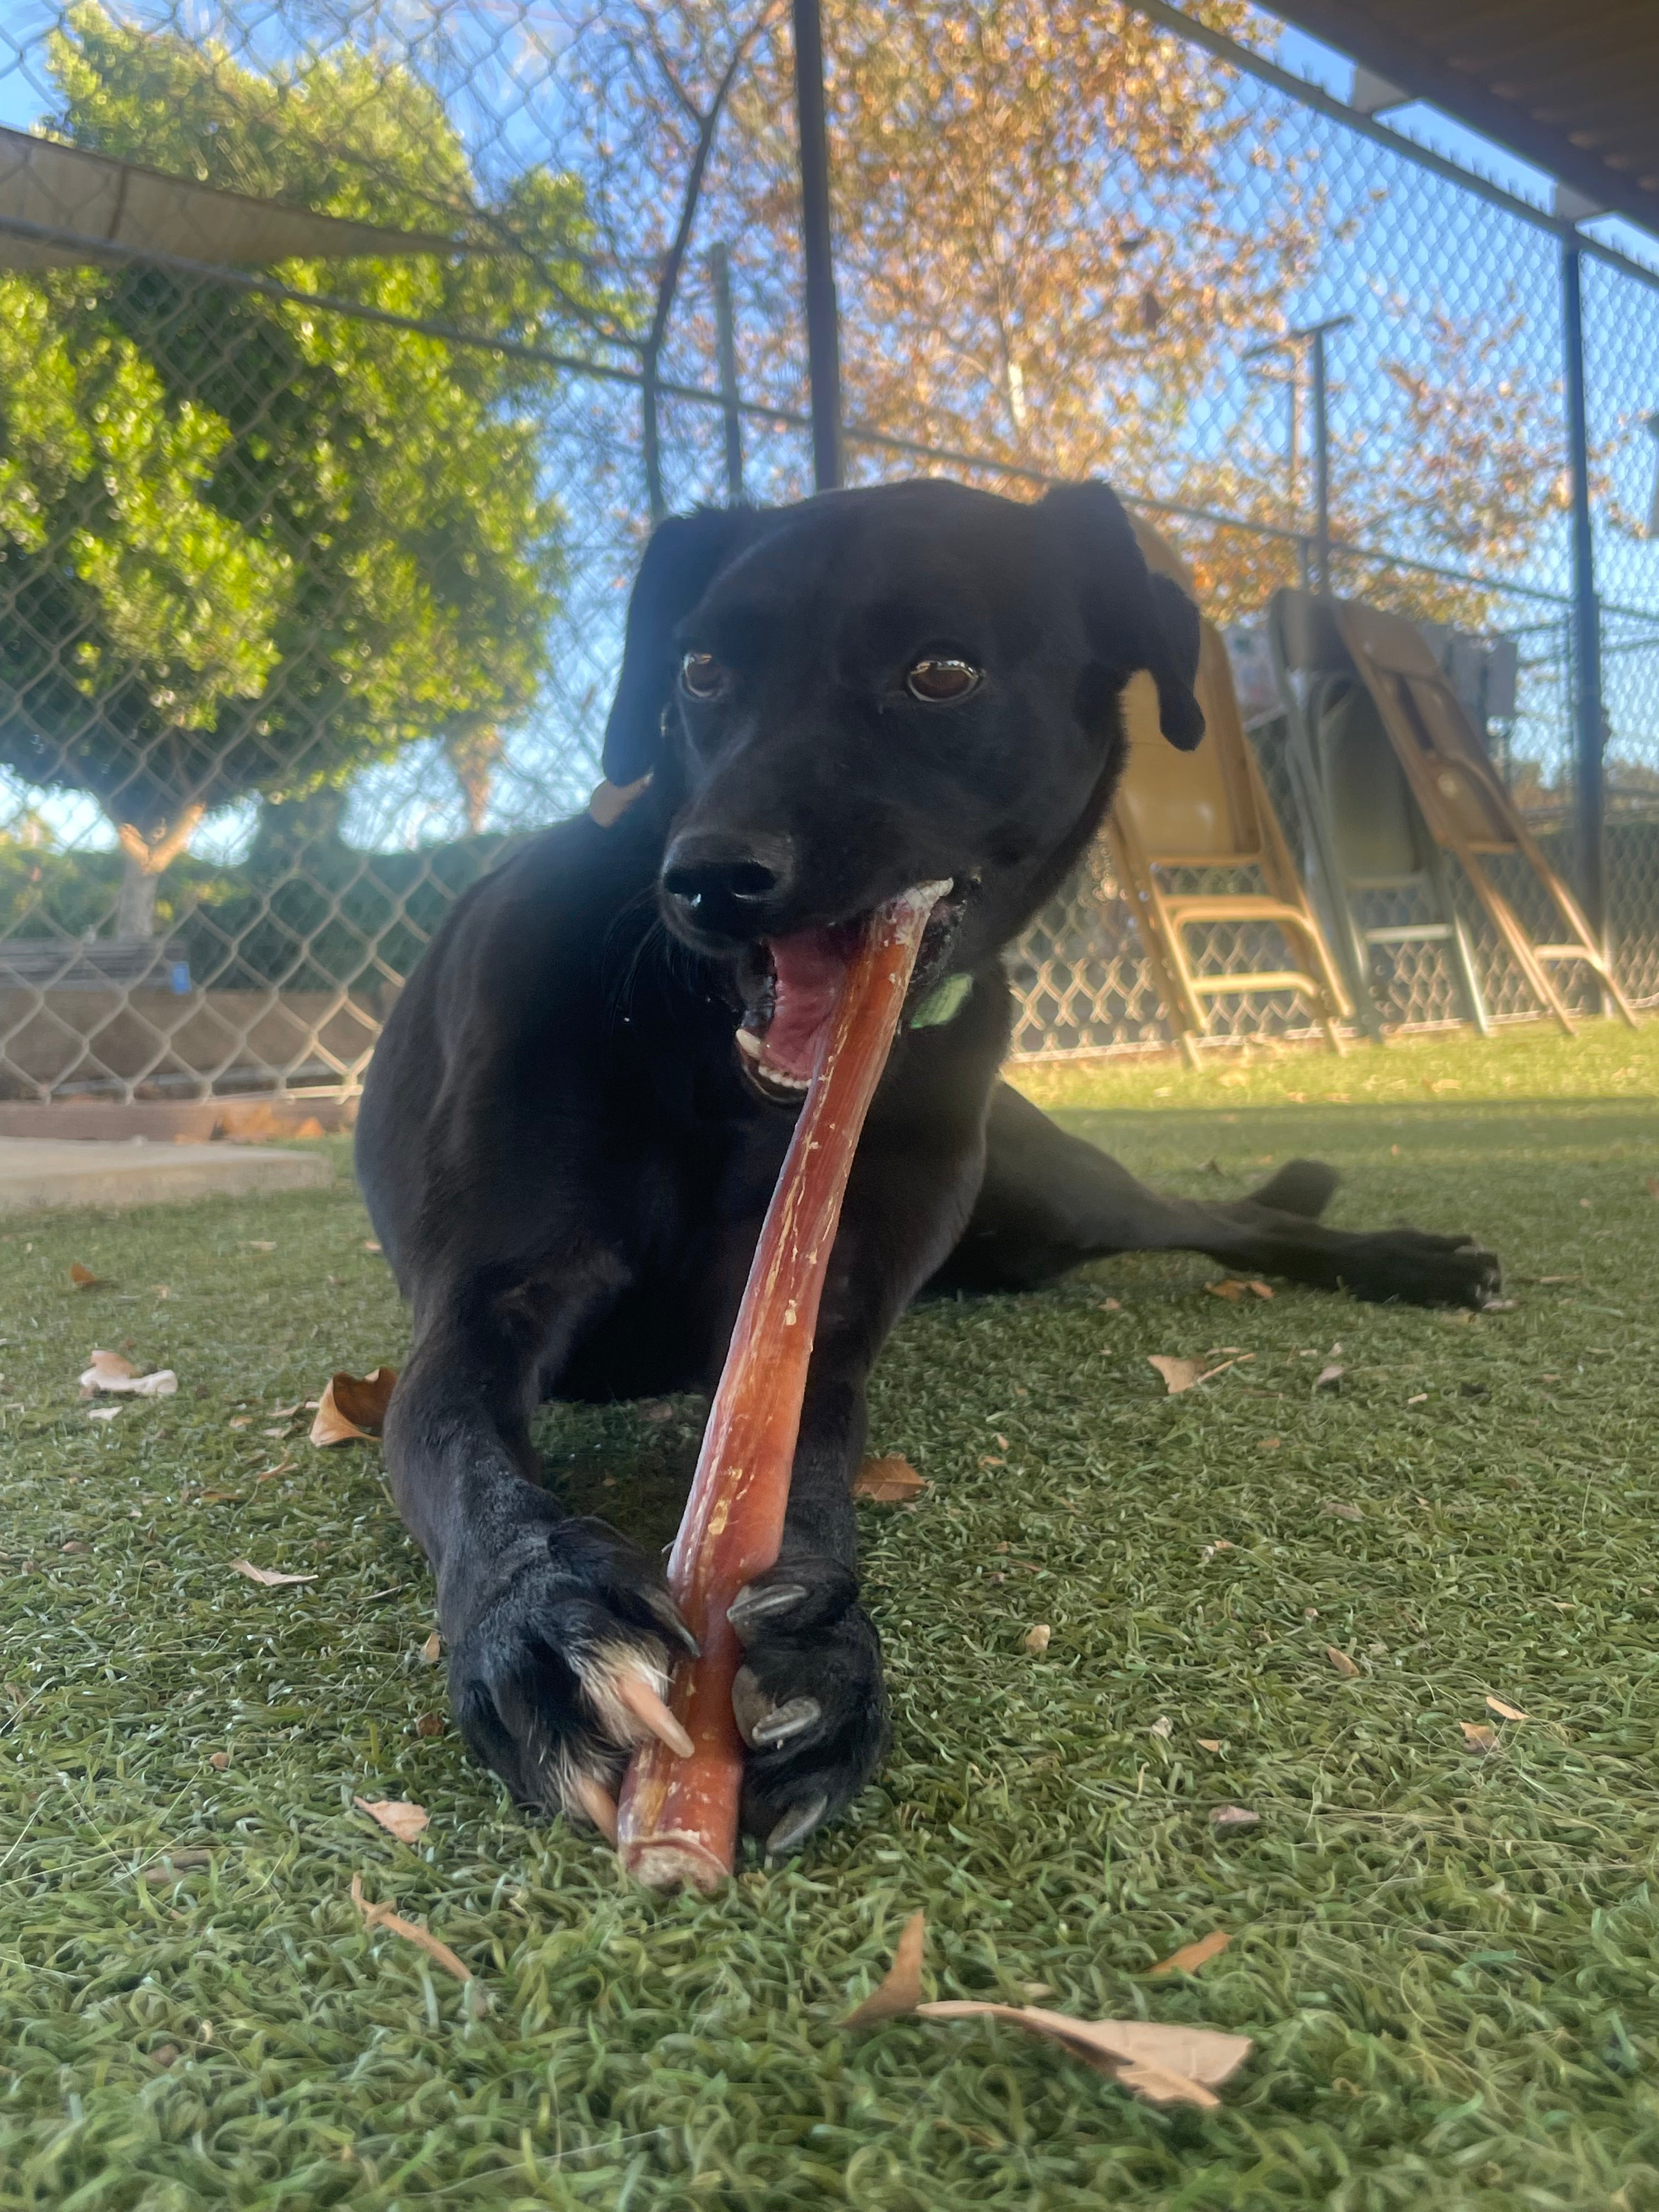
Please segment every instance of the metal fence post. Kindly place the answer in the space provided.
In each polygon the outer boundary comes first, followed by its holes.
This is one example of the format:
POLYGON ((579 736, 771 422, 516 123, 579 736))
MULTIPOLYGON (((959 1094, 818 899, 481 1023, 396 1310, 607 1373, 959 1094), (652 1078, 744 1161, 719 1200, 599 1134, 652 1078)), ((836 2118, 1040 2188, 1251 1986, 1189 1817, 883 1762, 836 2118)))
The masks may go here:
POLYGON ((815 488, 819 491, 838 487, 842 480, 838 317, 834 277, 821 25, 817 0, 793 0, 795 87, 802 198, 802 235, 805 281, 805 313, 811 398, 815 488))
POLYGON ((708 258, 713 290, 719 382, 724 406, 724 455, 728 505, 740 504, 744 498, 744 456, 728 248, 723 241, 712 246, 708 258))
POLYGON ((1607 924, 1605 865, 1603 757, 1605 738, 1601 678, 1600 608, 1595 588, 1593 535, 1589 492, 1582 292, 1582 248, 1568 235, 1562 243, 1561 279, 1572 529, 1573 607, 1572 611, 1577 809, 1580 888, 1589 927, 1597 942, 1605 945, 1607 924))

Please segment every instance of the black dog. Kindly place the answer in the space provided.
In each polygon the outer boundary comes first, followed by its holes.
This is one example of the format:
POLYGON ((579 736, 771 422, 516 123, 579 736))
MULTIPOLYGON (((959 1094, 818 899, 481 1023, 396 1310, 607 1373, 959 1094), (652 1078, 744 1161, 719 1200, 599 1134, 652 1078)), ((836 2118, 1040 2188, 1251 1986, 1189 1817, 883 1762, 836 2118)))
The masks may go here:
POLYGON ((775 1852, 793 1847, 864 1786, 884 1749, 886 1710, 876 1630, 859 1604, 850 1480, 864 1445, 866 1379, 890 1329, 923 1287, 1018 1291, 1116 1251, 1179 1248, 1368 1298, 1481 1304, 1498 1286, 1497 1262, 1467 1237, 1334 1231, 1316 1221, 1335 1179, 1322 1165, 1292 1163, 1249 1200, 1212 1204, 1161 1199, 996 1081, 1011 1024, 999 954, 1060 883, 1099 826, 1124 756, 1119 697, 1133 672, 1150 671, 1170 741, 1196 745, 1198 617, 1176 585, 1149 573, 1121 506, 1102 485, 1063 488, 1031 507, 939 481, 831 495, 776 511, 705 512, 659 527, 637 576, 605 757, 612 785, 650 784, 611 828, 583 817, 548 830, 460 900, 390 1018, 367 1082, 356 1159, 375 1228, 413 1309, 414 1350, 391 1403, 386 1449, 398 1507, 434 1565, 455 1712, 467 1741, 526 1802, 580 1811, 585 1778, 612 1786, 640 1726, 622 1692, 633 1669, 660 1688, 682 1626, 655 1565, 602 1526, 568 1517, 540 1484, 527 1422, 542 1397, 624 1397, 713 1386, 820 1030, 836 998, 849 922, 913 884, 945 880, 902 1033, 860 1146, 823 1303, 781 1559, 732 1608, 748 1652, 735 1703, 750 1749, 743 1820, 775 1852))

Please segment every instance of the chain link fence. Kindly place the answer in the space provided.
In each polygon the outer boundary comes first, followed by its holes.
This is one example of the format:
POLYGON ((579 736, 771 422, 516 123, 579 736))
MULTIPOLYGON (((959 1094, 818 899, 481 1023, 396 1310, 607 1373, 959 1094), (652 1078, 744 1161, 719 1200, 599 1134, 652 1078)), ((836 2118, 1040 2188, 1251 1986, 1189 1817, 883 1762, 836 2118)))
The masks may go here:
MULTIPOLYGON (((24 0, 0 32, 0 1100, 352 1098, 391 1001, 455 899, 520 836, 582 805, 593 782, 630 574, 654 515, 700 501, 790 499, 811 488, 787 28, 776 8, 623 0, 592 13, 557 0, 151 0, 118 9, 24 0)), ((1223 0, 1190 33, 1164 7, 828 3, 824 11, 851 481, 946 472, 1024 497, 1085 472, 1107 476, 1182 553, 1233 647, 1250 733, 1294 847, 1305 849, 1276 701, 1260 689, 1261 621, 1273 591, 1316 576, 1421 621, 1454 676, 1512 655, 1514 685, 1469 699, 1511 789, 1564 874, 1577 869, 1559 235, 1513 202, 1283 82, 1270 19, 1223 0)), ((1613 249, 1585 261, 1583 312, 1607 708, 1608 931, 1630 994, 1659 1004, 1659 286, 1613 249)), ((1170 1036, 1127 904, 1097 854, 1012 953, 1020 1058, 1161 1047, 1170 1036)), ((1443 946, 1413 943, 1373 978, 1383 1020, 1407 1028, 1457 1018, 1443 946)), ((1305 1011, 1275 994, 1218 1000, 1218 1041, 1301 1035, 1305 1011)), ((1494 1018, 1536 1012, 1472 899, 1459 895, 1494 1018)), ((1199 964, 1217 974, 1284 964, 1283 953, 1217 924, 1199 964)))

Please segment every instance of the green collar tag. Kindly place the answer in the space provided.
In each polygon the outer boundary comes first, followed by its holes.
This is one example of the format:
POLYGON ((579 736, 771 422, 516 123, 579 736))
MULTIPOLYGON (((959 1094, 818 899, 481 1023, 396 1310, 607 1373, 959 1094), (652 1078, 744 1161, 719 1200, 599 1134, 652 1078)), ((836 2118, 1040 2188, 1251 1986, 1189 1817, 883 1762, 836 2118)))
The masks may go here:
POLYGON ((909 1026, 912 1030, 946 1024, 951 1021, 961 1010, 972 991, 973 977, 966 975, 955 975, 946 978, 922 1001, 910 1021, 909 1026))

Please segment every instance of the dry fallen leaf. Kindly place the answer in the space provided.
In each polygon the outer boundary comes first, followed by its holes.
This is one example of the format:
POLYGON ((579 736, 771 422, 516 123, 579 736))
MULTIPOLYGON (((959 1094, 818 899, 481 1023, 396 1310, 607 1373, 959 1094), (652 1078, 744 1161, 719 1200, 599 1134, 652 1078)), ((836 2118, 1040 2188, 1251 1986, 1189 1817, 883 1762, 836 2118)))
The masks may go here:
POLYGON ((1156 1977, 1178 1972, 1193 1972, 1228 1948, 1231 1937, 1226 1931, 1217 1929, 1204 1937, 1181 1948, 1153 1966, 1149 1972, 1156 1977))
POLYGON ((1109 1312, 1122 1311, 1121 1303, 1114 1297, 1108 1297, 1099 1302, 1097 1310, 1109 1312))
POLYGON ((1272 1435, 1257 1439, 1255 1448, 1261 1450, 1268 1451, 1277 1450, 1281 1447, 1282 1438, 1277 1435, 1272 1435))
POLYGON ((429 1711, 420 1716, 415 1724, 415 1730, 418 1736, 428 1739, 434 1738, 443 1734, 445 1728, 445 1723, 441 1715, 434 1711, 429 1711))
POLYGON ((175 1395, 178 1386, 176 1373, 168 1368, 142 1376, 137 1374, 131 1362, 119 1353, 96 1350, 90 1355, 88 1365, 78 1379, 83 1395, 101 1391, 153 1397, 175 1395))
POLYGON ((382 1253, 382 1247, 380 1242, 374 1239, 363 1239, 362 1249, 368 1253, 377 1255, 382 1253))
POLYGON ((909 1917, 902 1931, 890 1970, 877 1988, 840 2023, 844 2027, 860 2027, 915 2010, 921 2002, 921 1974, 926 1933, 925 1912, 919 1910, 909 1917))
POLYGON ((119 1405, 112 1406, 94 1406, 88 1408, 88 1418, 105 1422, 111 1421, 117 1418, 123 1409, 119 1405))
POLYGON ((1360 1669, 1350 1656, 1338 1647, 1327 1645, 1326 1655, 1331 1665, 1339 1674, 1346 1679, 1352 1679, 1359 1674, 1360 1669))
POLYGON ((428 1828, 430 1816, 424 1808, 406 1801, 381 1800, 369 1801, 355 1796, 352 1802, 399 1841, 412 1844, 428 1828))
POLYGON ((1166 1355, 1150 1355, 1149 1362, 1164 1379, 1168 1395, 1176 1395, 1192 1389, 1202 1377, 1201 1363, 1196 1360, 1166 1355))
POLYGON ((98 1275, 92 1270, 77 1261, 71 1264, 69 1273, 71 1285, 77 1290, 86 1290, 106 1285, 106 1279, 98 1275))
POLYGON ((1333 1388, 1339 1382, 1345 1371, 1340 1364, 1332 1363, 1323 1367, 1316 1377, 1314 1386, 1316 1389, 1333 1388))
POLYGON ((1246 1296, 1246 1287, 1243 1282, 1237 1279, 1226 1278, 1206 1283, 1204 1287, 1207 1293, 1230 1302, 1236 1302, 1246 1296))
POLYGON ((1489 1694, 1484 1699, 1487 1709, 1503 1719, 1516 1722, 1528 1722, 1531 1717, 1510 1705, 1489 1694))
POLYGON ((1048 1623, 1034 1625, 1027 1632, 1023 1639, 1024 1650, 1038 1656, 1048 1650, 1052 1638, 1052 1628, 1048 1623))
POLYGON ((350 1890, 352 1900, 370 1930, 381 1927, 410 1942, 466 1988, 467 2002, 475 2018, 485 2009, 485 1994, 464 1961, 449 1948, 424 1928, 406 1920, 383 1904, 370 1903, 363 1897, 361 1875, 353 1874, 350 1890))
POLYGON ((229 1759, 228 1754, 222 1751, 217 1751, 210 1755, 209 1761, 210 1765, 218 1771, 222 1771, 228 1768, 229 1759))
POLYGON ((441 1656, 442 1643, 441 1632, 435 1628, 420 1647, 420 1657, 428 1665, 435 1664, 441 1656))
POLYGON ((1363 1520, 1363 1510, 1358 1505, 1344 1502, 1327 1502, 1321 1509, 1322 1517, 1338 1517, 1358 1522, 1363 1520))
POLYGON ((1260 1823, 1261 1817, 1257 1812, 1235 1805, 1228 1805, 1213 1809, 1209 1816, 1212 1825, 1218 1829, 1252 1826, 1260 1823))
POLYGON ((1211 2085, 1227 2080, 1253 2048, 1250 2039, 1204 2029, 1164 2026, 1143 2021, 1085 2021, 1053 2012, 980 2001, 953 2001, 918 2005, 917 2016, 930 2020, 998 2019, 1059 2044, 1114 2081, 1156 2104, 1185 2103, 1208 2107, 1218 2104, 1211 2085))
POLYGON ((1496 1747, 1496 1734, 1490 1725, 1465 1721, 1459 1723, 1467 1748, 1483 1757, 1496 1747))
POLYGON ((335 1372, 322 1395, 310 1432, 310 1443, 321 1448, 358 1440, 369 1440, 380 1435, 390 1395, 397 1379, 397 1370, 380 1365, 362 1379, 345 1372, 335 1372))
POLYGON ((1196 1739, 1199 1747, 1211 1753, 1218 1753, 1222 1747, 1220 1739, 1196 1739))
POLYGON ((1166 1741, 1172 1735, 1173 1724, 1170 1716, 1162 1715, 1150 1726, 1149 1733, 1157 1739, 1166 1741))
POLYGON ((261 1586, 269 1588, 312 1583, 318 1578, 315 1573, 291 1574, 271 1571, 259 1567, 242 1558, 229 1563, 232 1570, 261 1586))
POLYGON ((927 1486, 927 1482, 902 1455, 891 1455, 864 1460, 852 1484, 852 1496, 880 1504, 904 1504, 914 1502, 927 1486))
POLYGON ((274 1241, 267 1240, 248 1240, 248 1247, 251 1250, 266 1253, 274 1251, 276 1248, 274 1241))
POLYGON ((1405 1402, 1409 1407, 1426 1402, 1429 1394, 1425 1392, 1415 1394, 1408 1397, 1405 1402))

